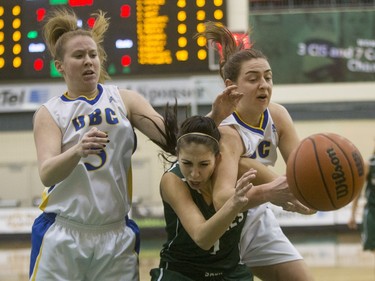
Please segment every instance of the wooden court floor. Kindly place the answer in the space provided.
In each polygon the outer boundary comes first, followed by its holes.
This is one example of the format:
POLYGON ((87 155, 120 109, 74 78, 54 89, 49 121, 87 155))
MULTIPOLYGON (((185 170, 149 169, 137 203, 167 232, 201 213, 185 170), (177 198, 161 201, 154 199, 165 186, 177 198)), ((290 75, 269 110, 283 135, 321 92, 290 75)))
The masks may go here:
MULTIPOLYGON (((343 267, 344 266, 336 267, 319 267, 313 266, 315 267, 310 267, 314 277, 315 277, 315 281, 375 281, 375 268, 367 266, 363 266, 343 267)), ((158 263, 158 258, 154 258, 146 257, 142 259, 141 256, 140 263, 140 269, 141 281, 150 281, 149 272, 150 268, 157 267, 158 263)), ((256 278, 255 281, 261 280, 256 278)))

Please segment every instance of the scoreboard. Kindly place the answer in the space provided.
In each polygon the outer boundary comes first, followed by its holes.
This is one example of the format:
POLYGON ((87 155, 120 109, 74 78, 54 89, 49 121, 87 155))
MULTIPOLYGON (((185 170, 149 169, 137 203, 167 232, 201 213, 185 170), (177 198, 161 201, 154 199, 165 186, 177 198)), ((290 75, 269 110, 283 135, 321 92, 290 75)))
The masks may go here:
POLYGON ((202 37, 194 38, 195 33, 203 31, 205 21, 214 21, 226 24, 226 0, 117 0, 113 1, 91 0, 0 0, 0 82, 8 81, 44 79, 51 79, 61 77, 54 66, 42 36, 42 27, 45 19, 49 12, 54 9, 65 8, 72 9, 77 15, 79 19, 78 24, 86 29, 92 27, 95 21, 91 14, 102 9, 110 19, 110 25, 104 39, 104 47, 108 55, 106 68, 111 77, 130 75, 150 75, 198 73, 210 73, 209 58, 206 40, 202 37))

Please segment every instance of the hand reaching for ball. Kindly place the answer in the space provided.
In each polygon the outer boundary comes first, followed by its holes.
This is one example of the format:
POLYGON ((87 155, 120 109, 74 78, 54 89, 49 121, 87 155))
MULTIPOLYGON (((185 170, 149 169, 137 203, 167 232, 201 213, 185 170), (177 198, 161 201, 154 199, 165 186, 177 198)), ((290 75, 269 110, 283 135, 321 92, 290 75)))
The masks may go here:
POLYGON ((285 175, 277 178, 273 181, 273 190, 269 193, 271 197, 269 201, 273 204, 282 207, 286 211, 295 212, 306 215, 310 215, 316 213, 316 210, 311 209, 299 202, 289 188, 286 177, 285 175))

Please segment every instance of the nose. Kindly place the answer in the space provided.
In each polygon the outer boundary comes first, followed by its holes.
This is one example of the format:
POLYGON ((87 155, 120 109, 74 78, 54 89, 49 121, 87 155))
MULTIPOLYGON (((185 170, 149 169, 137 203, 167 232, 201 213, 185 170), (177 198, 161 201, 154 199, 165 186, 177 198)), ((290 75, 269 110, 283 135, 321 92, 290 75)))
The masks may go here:
POLYGON ((200 175, 199 170, 198 168, 194 168, 194 166, 191 170, 190 174, 193 179, 197 178, 198 176, 199 178, 199 173, 200 175))
POLYGON ((259 88, 264 89, 269 87, 269 85, 264 77, 261 78, 261 79, 259 88))
POLYGON ((92 63, 91 59, 89 55, 86 55, 85 57, 84 64, 87 65, 92 65, 92 63))

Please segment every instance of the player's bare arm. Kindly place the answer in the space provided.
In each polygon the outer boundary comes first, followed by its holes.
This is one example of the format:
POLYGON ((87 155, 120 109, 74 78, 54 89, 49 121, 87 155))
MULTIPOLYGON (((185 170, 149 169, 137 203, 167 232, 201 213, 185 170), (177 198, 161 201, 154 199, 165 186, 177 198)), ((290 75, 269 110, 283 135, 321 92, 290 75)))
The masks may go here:
MULTIPOLYGON (((278 147, 283 158, 285 163, 287 163, 289 156, 293 150, 297 147, 300 141, 299 137, 296 130, 292 119, 289 113, 284 106, 274 103, 270 103, 269 108, 274 120, 276 128, 278 132, 279 138, 279 142, 278 147)), ((305 206, 297 200, 288 188, 283 192, 275 192, 273 198, 270 202, 276 205, 283 207, 284 210, 296 212, 307 215, 316 213, 316 211, 305 206)))
POLYGON ((65 151, 61 151, 62 136, 61 132, 47 109, 43 105, 36 113, 34 119, 34 137, 36 146, 39 172, 42 183, 46 186, 51 186, 63 180, 71 173, 78 163, 81 158, 93 154, 99 154, 108 141, 107 135, 95 128, 91 128, 89 132, 87 132, 77 144, 65 151))
POLYGON ((216 210, 219 210, 230 197, 232 196, 237 179, 238 169, 238 164, 241 156, 244 150, 244 146, 242 141, 237 131, 233 127, 229 126, 220 126, 219 129, 221 134, 220 145, 220 152, 221 156, 214 173, 212 177, 213 191, 213 202, 216 210))
POLYGON ((160 141, 158 142, 163 142, 164 138, 161 137, 160 132, 156 128, 154 124, 148 119, 143 116, 146 116, 152 119, 156 124, 160 128, 164 128, 163 117, 158 113, 155 110, 145 98, 137 92, 123 89, 120 89, 120 93, 128 113, 128 118, 134 127, 138 129, 150 139, 160 141))
MULTIPOLYGON (((219 211, 213 215, 210 219, 206 220, 193 200, 190 194, 189 187, 178 177, 172 173, 167 173, 163 175, 161 182, 161 194, 164 201, 171 205, 185 229, 194 242, 200 247, 205 250, 209 250, 215 243, 225 232, 247 201, 246 193, 252 186, 249 180, 252 176, 252 170, 243 176, 238 182, 235 189, 232 189, 235 191, 219 211)), ((208 196, 204 196, 207 204, 211 204, 212 195, 208 193, 208 196)))
POLYGON ((248 201, 247 205, 243 209, 243 210, 255 207, 259 205, 270 201, 277 193, 273 193, 275 187, 278 191, 282 190, 290 195, 284 178, 279 180, 281 182, 274 186, 275 182, 267 184, 276 178, 276 175, 270 170, 262 164, 255 160, 240 158, 244 150, 243 143, 237 131, 232 126, 220 126, 221 137, 220 144, 221 158, 215 170, 213 177, 213 182, 214 186, 213 190, 214 206, 218 211, 233 193, 235 185, 239 172, 243 173, 250 169, 261 170, 256 172, 256 178, 251 181, 265 185, 254 186, 247 192, 248 201), (242 162, 246 163, 248 165, 238 165, 242 162), (256 179, 260 176, 261 180, 256 179))
POLYGON ((284 106, 274 103, 270 103, 269 108, 273 118, 279 137, 279 142, 278 147, 283 158, 286 163, 289 156, 292 151, 299 145, 300 139, 296 130, 292 119, 289 113, 284 106))

